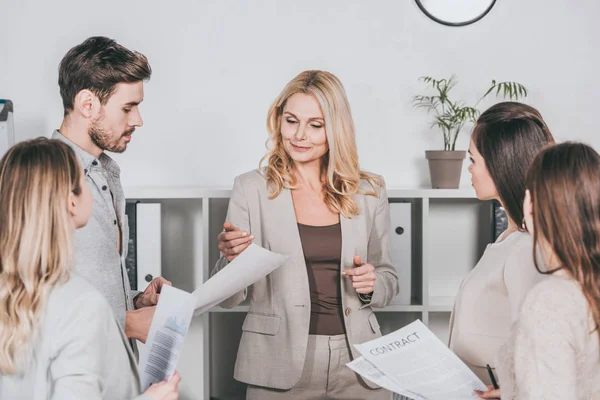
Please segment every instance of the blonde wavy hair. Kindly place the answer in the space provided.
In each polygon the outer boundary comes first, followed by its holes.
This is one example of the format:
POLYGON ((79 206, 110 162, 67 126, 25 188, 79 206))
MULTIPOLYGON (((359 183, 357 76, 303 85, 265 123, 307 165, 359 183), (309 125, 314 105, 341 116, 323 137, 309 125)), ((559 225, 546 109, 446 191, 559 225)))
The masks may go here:
POLYGON ((53 287, 68 280, 72 264, 73 248, 73 224, 68 208, 69 193, 80 194, 82 189, 80 185, 80 166, 72 150, 65 144, 59 141, 41 138, 19 143, 10 149, 0 161, 0 373, 8 375, 20 372, 31 355, 32 344, 35 340, 41 312, 53 287))
POLYGON ((325 202, 332 212, 339 213, 348 218, 359 214, 360 210, 353 197, 357 193, 376 196, 376 186, 383 187, 383 180, 366 172, 360 170, 355 139, 355 129, 350 107, 344 88, 339 79, 328 71, 310 70, 301 73, 287 84, 270 108, 267 118, 267 127, 269 134, 267 148, 271 144, 269 151, 260 161, 259 167, 267 160, 264 173, 269 187, 271 199, 277 197, 283 188, 294 189, 297 183, 293 174, 294 162, 285 150, 281 133, 281 120, 284 108, 288 99, 295 94, 300 93, 312 95, 319 103, 324 116, 326 135, 329 148, 322 161, 322 173, 326 180, 323 188, 325 202), (360 189, 360 179, 366 180, 373 189, 367 191, 360 189))

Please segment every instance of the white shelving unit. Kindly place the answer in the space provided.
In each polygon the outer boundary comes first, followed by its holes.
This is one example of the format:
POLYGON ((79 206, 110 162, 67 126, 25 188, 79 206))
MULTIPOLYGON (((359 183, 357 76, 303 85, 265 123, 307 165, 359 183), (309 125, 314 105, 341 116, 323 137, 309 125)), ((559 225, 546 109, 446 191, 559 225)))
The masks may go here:
MULTIPOLYGON (((459 189, 455 190, 415 188, 388 188, 389 203, 411 203, 412 288, 411 305, 394 305, 375 310, 384 333, 397 329, 417 319, 421 319, 443 340, 447 340, 448 322, 457 289, 464 276, 475 264, 492 235, 491 208, 489 203, 478 201, 472 189, 459 189)), ((210 276, 210 270, 219 256, 216 239, 224 221, 231 189, 224 188, 175 187, 132 187, 124 189, 129 201, 160 202, 162 211, 162 274, 178 287, 191 292, 210 276)), ((241 331, 241 326, 249 305, 242 305, 229 310, 216 307, 209 313, 193 319, 178 368, 182 376, 180 399, 240 399, 245 386, 233 379, 233 368, 241 331)))

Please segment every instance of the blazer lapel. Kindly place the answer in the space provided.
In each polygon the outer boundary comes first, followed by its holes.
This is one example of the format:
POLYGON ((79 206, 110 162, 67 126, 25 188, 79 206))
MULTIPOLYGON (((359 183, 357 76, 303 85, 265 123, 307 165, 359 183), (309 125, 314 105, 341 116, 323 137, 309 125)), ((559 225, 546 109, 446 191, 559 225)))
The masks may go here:
POLYGON ((341 266, 341 270, 348 269, 353 267, 353 261, 355 250, 354 237, 353 233, 355 220, 351 218, 347 218, 340 214, 340 219, 342 238, 341 266))
POLYGON ((275 198, 268 202, 269 213, 277 219, 271 223, 275 229, 269 234, 269 241, 275 251, 290 256, 290 258, 284 265, 274 272, 283 279, 289 282, 295 282, 291 290, 295 293, 286 293, 285 295, 294 297, 297 306, 310 307, 310 293, 307 269, 303 250, 295 213, 290 189, 283 189, 281 193, 275 198))
MULTIPOLYGON (((340 217, 342 236, 341 270, 350 269, 354 267, 354 255, 360 256, 362 262, 370 262, 366 258, 366 244, 364 236, 360 234, 365 230, 364 223, 364 212, 351 218, 347 218, 342 215, 340 217)), ((342 274, 341 277, 342 293, 345 295, 353 295, 350 297, 357 299, 356 292, 352 285, 352 281, 347 276, 342 274)), ((361 210, 364 210, 364 203, 361 196, 354 196, 361 210)))
MULTIPOLYGON (((357 228, 356 223, 356 217, 352 218, 347 218, 340 214, 340 219, 342 238, 342 247, 340 267, 342 272, 347 269, 350 269, 354 267, 353 262, 354 257, 356 254, 356 249, 355 242, 356 238, 354 232, 357 228)), ((347 276, 342 273, 340 277, 341 279, 341 283, 343 306, 344 308, 349 305, 346 300, 348 300, 348 294, 352 299, 354 296, 355 290, 352 285, 352 281, 347 276)))
MULTIPOLYGON (((277 202, 275 204, 279 209, 277 214, 281 216, 281 222, 279 226, 281 237, 283 241, 283 246, 286 254, 297 257, 304 260, 304 254, 300 237, 290 189, 283 188, 279 196, 272 200, 277 202)), ((304 267, 306 267, 305 262, 303 262, 304 267)))

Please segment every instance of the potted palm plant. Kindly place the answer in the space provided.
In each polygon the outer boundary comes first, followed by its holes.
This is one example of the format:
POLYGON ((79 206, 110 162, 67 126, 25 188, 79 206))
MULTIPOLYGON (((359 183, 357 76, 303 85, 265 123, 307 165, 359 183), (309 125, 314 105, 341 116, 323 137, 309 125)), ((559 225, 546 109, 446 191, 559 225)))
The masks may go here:
POLYGON ((449 96, 450 92, 458 82, 454 74, 450 78, 438 80, 428 76, 419 78, 433 94, 413 96, 413 107, 426 109, 428 114, 434 115, 430 126, 439 128, 442 132, 444 140, 444 150, 427 150, 426 155, 429 165, 432 188, 459 188, 463 160, 465 159, 466 151, 455 149, 457 137, 466 123, 475 123, 480 113, 477 108, 480 102, 490 94, 495 92, 496 96, 501 96, 505 99, 518 100, 527 96, 527 90, 522 84, 515 82, 497 82, 493 79, 489 88, 474 106, 468 106, 462 101, 452 101, 449 96))

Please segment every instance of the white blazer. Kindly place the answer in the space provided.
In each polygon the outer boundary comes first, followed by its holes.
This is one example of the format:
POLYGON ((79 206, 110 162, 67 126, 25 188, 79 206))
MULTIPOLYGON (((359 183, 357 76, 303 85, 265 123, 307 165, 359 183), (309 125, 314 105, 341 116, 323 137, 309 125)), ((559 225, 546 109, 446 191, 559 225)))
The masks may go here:
POLYGON ((147 395, 138 396, 140 392, 140 382, 135 357, 105 298, 83 278, 73 276, 68 282, 53 289, 48 297, 48 301, 40 321, 38 334, 33 349, 33 355, 24 372, 16 375, 0 375, 0 399, 22 400, 130 400, 150 400, 147 395))

